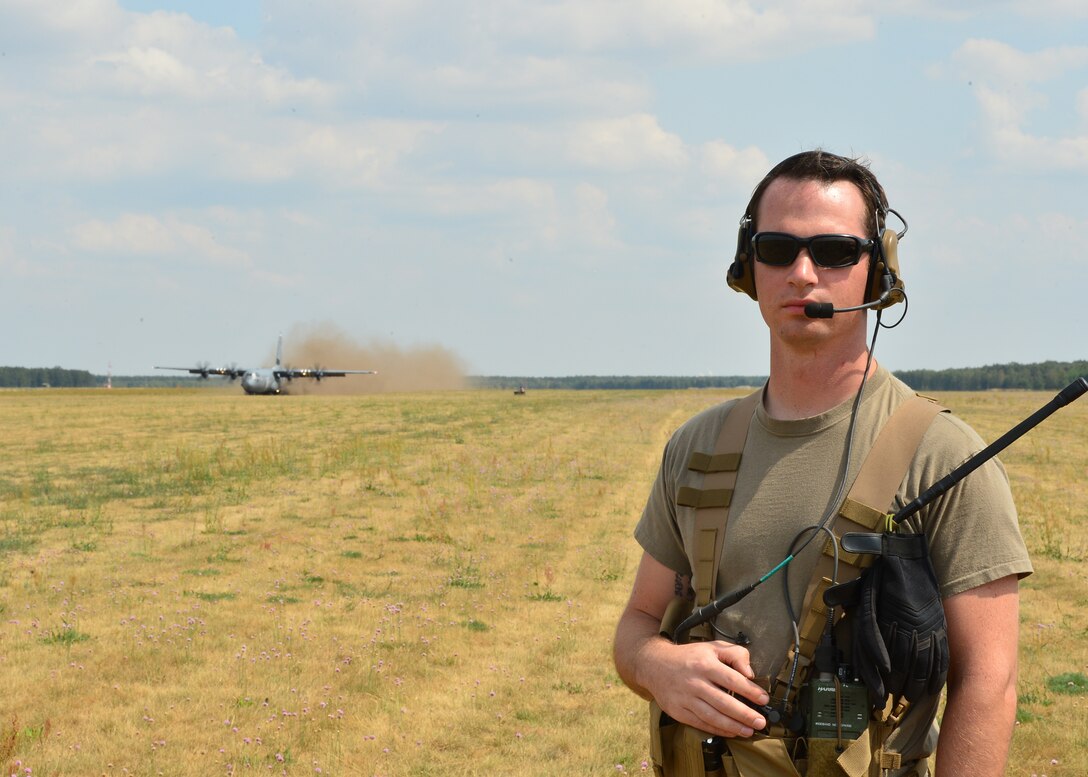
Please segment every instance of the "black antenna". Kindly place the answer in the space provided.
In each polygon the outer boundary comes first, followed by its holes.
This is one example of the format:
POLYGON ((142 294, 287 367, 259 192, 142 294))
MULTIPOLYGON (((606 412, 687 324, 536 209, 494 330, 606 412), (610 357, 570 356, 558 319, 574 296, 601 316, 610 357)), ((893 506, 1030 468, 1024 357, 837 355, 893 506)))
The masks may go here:
POLYGON ((893 522, 897 523, 911 516, 927 504, 943 494, 997 454, 1059 409, 1071 403, 1088 391, 1088 380, 1081 376, 1063 389, 1048 403, 948 474, 912 501, 899 510, 891 517, 893 522))

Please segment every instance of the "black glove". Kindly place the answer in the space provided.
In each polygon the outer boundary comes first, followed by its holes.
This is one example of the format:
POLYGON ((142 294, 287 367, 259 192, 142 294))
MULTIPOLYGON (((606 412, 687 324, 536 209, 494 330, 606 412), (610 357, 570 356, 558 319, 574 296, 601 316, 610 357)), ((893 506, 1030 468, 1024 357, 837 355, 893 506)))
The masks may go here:
POLYGON ((949 659, 946 622, 938 585, 928 552, 925 534, 895 534, 869 535, 848 533, 842 539, 843 549, 853 552, 873 552, 881 554, 855 581, 830 588, 824 595, 825 605, 843 607, 852 624, 854 668, 869 689, 871 703, 882 707, 888 694, 913 702, 924 696, 938 694, 946 681, 949 659))

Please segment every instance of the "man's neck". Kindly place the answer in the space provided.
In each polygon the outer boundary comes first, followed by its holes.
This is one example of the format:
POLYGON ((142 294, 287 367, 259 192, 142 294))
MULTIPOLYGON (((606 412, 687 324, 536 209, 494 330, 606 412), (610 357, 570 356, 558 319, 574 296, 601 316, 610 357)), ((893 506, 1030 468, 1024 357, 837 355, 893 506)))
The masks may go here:
MULTIPOLYGON (((833 358, 825 355, 808 355, 796 353, 776 354, 772 351, 770 376, 765 394, 765 408, 771 417, 782 420, 797 420, 818 415, 832 409, 855 395, 861 382, 868 356, 864 347, 860 353, 837 355, 833 358)), ((870 367, 870 375, 877 369, 875 358, 870 367)))

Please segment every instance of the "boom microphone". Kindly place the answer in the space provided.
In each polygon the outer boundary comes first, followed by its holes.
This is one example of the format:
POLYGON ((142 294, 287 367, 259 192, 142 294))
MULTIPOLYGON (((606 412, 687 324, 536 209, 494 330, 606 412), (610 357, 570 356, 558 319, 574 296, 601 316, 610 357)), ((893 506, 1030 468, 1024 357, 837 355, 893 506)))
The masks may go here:
POLYGON ((868 303, 844 308, 836 308, 829 302, 815 302, 807 303, 804 308, 805 315, 810 318, 830 318, 837 313, 851 312, 860 310, 879 309, 890 305, 892 296, 897 294, 906 297, 900 289, 893 288, 882 293, 878 299, 868 303))

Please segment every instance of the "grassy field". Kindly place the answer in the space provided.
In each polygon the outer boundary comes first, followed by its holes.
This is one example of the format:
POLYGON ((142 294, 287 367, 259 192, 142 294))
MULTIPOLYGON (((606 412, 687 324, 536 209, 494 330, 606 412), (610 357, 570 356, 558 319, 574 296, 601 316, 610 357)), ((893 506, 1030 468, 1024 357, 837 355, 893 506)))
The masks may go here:
MULTIPOLYGON (((104 775, 312 774, 333 775, 612 774, 644 771, 647 754, 644 704, 621 685, 611 665, 609 644, 640 553, 631 536, 667 436, 686 417, 732 392, 534 392, 518 397, 499 391, 267 398, 206 391, 10 391, 0 394, 0 423, 7 433, 0 475, 0 767, 5 775, 104 775)), ((1083 562, 1088 556, 1088 401, 1065 409, 1004 454, 1037 570, 1022 586, 1020 709, 1009 775, 1088 774, 1088 586, 1083 562)), ((1053 396, 1019 392, 940 396, 991 440, 1053 396)))

